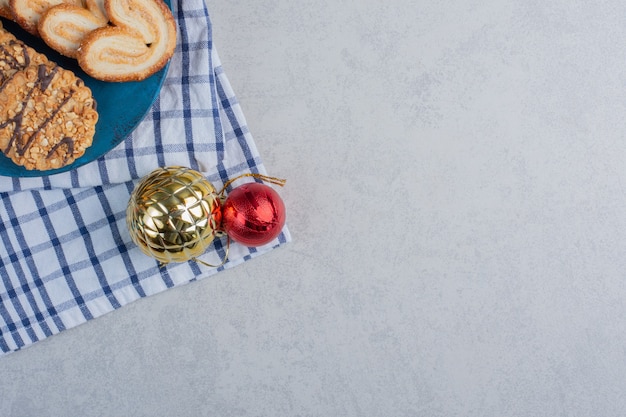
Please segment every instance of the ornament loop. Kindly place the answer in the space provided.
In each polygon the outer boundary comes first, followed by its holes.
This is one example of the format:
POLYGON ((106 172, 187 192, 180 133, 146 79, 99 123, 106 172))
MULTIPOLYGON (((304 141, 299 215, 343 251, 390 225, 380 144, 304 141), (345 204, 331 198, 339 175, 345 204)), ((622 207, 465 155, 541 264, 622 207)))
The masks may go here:
POLYGON ((265 182, 266 182, 281 186, 281 187, 285 185, 287 179, 283 179, 256 173, 245 173, 238 176, 227 181, 219 192, 218 195, 222 198, 227 188, 234 182, 242 178, 247 177, 251 177, 255 178, 260 179, 265 182))
POLYGON ((230 236, 227 235, 227 243, 224 257, 220 264, 215 265, 211 264, 208 263, 201 260, 196 257, 189 259, 191 260, 201 264, 205 266, 213 268, 217 268, 222 266, 227 262, 229 254, 230 243, 231 241, 230 236))

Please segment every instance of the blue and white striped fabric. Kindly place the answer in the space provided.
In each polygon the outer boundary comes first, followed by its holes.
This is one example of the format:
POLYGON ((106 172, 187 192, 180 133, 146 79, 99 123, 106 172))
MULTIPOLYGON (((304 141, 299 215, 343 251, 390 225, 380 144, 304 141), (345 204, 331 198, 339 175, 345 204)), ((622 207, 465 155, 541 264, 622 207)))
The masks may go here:
MULTIPOLYGON (((125 141, 99 160, 70 172, 39 178, 0 178, 0 356, 19 349, 119 308, 135 300, 208 276, 246 261, 290 240, 287 227, 273 243, 254 249, 231 243, 228 261, 224 266, 212 269, 194 262, 171 264, 159 269, 157 261, 143 254, 131 241, 125 222, 125 212, 130 194, 139 179, 158 167, 172 165, 187 166, 202 172, 219 189, 229 179, 248 172, 266 174, 240 108, 221 66, 212 43, 209 15, 203 0, 172 0, 172 9, 178 23, 178 44, 160 95, 141 124, 125 141)), ((224 257, 225 239, 218 240, 200 259, 217 264, 224 257)))

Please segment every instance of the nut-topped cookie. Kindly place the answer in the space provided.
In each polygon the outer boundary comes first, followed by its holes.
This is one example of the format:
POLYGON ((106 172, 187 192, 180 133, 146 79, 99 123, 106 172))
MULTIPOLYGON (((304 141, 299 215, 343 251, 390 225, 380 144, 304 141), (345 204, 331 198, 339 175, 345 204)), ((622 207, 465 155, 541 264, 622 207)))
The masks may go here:
POLYGON ((23 166, 27 169, 46 170, 60 168, 69 164, 84 154, 86 149, 91 146, 98 118, 95 101, 89 88, 72 72, 64 69, 51 62, 37 64, 32 64, 23 70, 15 72, 0 88, 0 150, 17 164, 23 166))
POLYGON ((37 52, 33 49, 29 47, 19 40, 12 34, 3 29, 0 23, 0 86, 11 76, 16 72, 21 70, 32 64, 37 64, 49 62, 46 56, 37 52))

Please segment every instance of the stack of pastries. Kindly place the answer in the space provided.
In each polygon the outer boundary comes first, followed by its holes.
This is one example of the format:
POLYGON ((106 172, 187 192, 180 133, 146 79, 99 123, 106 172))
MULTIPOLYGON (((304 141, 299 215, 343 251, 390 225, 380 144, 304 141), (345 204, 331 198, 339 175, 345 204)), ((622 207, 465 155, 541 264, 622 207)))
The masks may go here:
MULTIPOLYGON (((86 74, 96 79, 112 82, 139 81, 147 78, 164 67, 174 53, 176 39, 176 26, 172 13, 162 0, 0 0, 0 16, 14 21, 31 34, 40 37, 53 49, 64 55, 75 59, 86 74)), ((95 100, 90 89, 72 71, 62 68, 5 30, 0 23, 0 151, 15 163, 31 170, 50 170, 68 165, 84 154, 93 141, 98 116, 95 100)))
POLYGON ((0 14, 13 20, 30 33, 39 36, 53 49, 66 56, 77 59, 79 65, 88 75, 99 80, 117 82, 143 80, 163 68, 174 53, 176 41, 176 26, 174 18, 168 6, 161 0, 0 0, 0 14))

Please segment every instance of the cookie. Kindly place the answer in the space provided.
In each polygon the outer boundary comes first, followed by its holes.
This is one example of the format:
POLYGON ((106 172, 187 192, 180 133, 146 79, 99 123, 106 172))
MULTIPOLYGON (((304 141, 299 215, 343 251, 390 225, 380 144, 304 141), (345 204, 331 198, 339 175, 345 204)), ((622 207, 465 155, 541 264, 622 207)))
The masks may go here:
POLYGON ((22 70, 32 64, 37 64, 49 62, 46 56, 37 52, 19 40, 12 34, 3 29, 0 23, 0 86, 16 72, 22 70))
POLYGON ((46 170, 60 168, 73 162, 82 155, 92 143, 98 116, 90 89, 73 72, 64 69, 51 62, 39 64, 33 64, 20 71, 15 72, 0 88, 0 150, 17 164, 23 166, 27 169, 46 170))
POLYGON ((85 0, 85 5, 88 10, 99 20, 107 22, 109 21, 104 4, 106 0, 85 0))
POLYGON ((20 26, 33 35, 38 35, 38 22, 45 11, 54 6, 63 3, 72 4, 78 6, 82 6, 82 0, 9 0, 9 5, 13 18, 20 26))
POLYGON ((108 22, 105 18, 100 15, 100 10, 97 6, 94 10, 99 14, 95 14, 89 9, 71 4, 59 4, 49 9, 43 13, 37 25, 39 34, 44 41, 52 48, 63 55, 73 58, 77 58, 77 52, 85 36, 92 31, 101 27, 107 26, 108 22))
POLYGON ((106 0, 104 3, 107 15, 113 26, 109 26, 94 30, 85 37, 78 52, 78 63, 87 74, 95 78, 106 81, 141 81, 164 67, 172 56, 176 45, 176 24, 173 16, 167 5, 161 0, 106 0))
POLYGON ((0 16, 4 17, 8 19, 12 19, 13 18, 9 4, 9 0, 0 0, 0 16))

